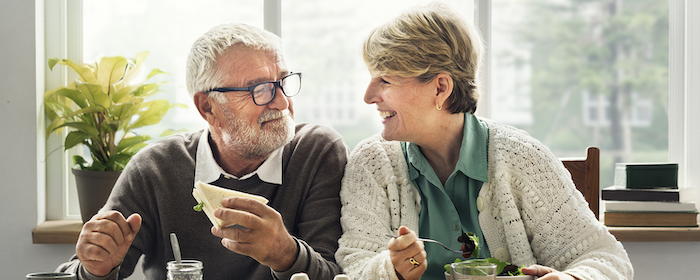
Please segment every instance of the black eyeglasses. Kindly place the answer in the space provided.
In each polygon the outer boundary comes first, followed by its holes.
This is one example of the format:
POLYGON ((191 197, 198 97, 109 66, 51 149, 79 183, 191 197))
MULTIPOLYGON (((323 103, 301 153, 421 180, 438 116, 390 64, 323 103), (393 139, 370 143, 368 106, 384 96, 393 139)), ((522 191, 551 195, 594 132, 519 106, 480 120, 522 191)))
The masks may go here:
POLYGON ((274 99, 278 88, 282 89, 283 94, 288 97, 292 97, 300 92, 301 84, 301 73, 292 73, 276 81, 265 82, 242 88, 230 87, 217 88, 207 91, 210 92, 214 91, 221 92, 244 91, 249 91, 256 105, 261 106, 268 104, 274 99))

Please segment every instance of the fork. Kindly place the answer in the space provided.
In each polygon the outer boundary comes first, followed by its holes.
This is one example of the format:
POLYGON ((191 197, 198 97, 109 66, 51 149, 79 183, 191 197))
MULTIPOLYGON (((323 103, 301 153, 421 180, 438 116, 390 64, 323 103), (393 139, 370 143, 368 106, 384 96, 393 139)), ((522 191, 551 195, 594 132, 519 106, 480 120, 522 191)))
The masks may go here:
MULTIPOLYGON (((422 238, 417 238, 418 241, 428 242, 437 244, 441 246, 445 249, 454 253, 460 254, 464 254, 469 253, 461 250, 455 250, 450 248, 438 241, 430 239, 422 238)), ((384 236, 392 238, 397 238, 397 236, 389 234, 384 234, 384 236)))

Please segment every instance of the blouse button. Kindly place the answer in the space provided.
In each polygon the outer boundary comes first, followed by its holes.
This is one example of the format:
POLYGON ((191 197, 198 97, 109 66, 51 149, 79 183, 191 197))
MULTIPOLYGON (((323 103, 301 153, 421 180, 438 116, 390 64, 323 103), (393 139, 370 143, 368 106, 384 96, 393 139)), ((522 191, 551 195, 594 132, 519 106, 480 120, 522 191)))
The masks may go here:
POLYGON ((484 202, 482 198, 483 197, 477 197, 476 202, 477 209, 479 212, 483 211, 484 206, 484 202))
POLYGON ((510 256, 509 252, 506 248, 502 247, 495 251, 495 255, 494 257, 504 262, 509 262, 510 260, 510 256))
POLYGON ((460 225, 458 223, 454 223, 456 224, 453 224, 453 228, 455 231, 460 229, 460 225))

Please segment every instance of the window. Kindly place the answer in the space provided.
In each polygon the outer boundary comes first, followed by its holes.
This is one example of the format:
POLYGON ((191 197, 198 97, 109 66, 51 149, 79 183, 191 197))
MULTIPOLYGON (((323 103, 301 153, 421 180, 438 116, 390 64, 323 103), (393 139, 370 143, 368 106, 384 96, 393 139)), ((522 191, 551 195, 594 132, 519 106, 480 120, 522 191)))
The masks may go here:
POLYGON ((491 118, 523 129, 548 146, 558 157, 583 156, 586 146, 598 146, 601 150, 601 187, 612 185, 615 162, 668 162, 668 132, 669 2, 665 0, 606 1, 544 0, 493 0, 492 5, 491 31, 492 87, 490 92, 491 118))
MULTIPOLYGON (((363 103, 362 99, 369 77, 361 59, 360 44, 371 29, 408 7, 429 2, 425 0, 368 1, 274 0, 256 1, 208 0, 204 1, 166 0, 59 0, 46 2, 46 57, 67 57, 76 60, 93 61, 98 55, 116 55, 131 56, 143 50, 151 51, 144 69, 159 68, 170 73, 163 93, 155 97, 187 104, 191 109, 173 109, 161 125, 142 132, 156 136, 165 128, 196 130, 205 124, 195 111, 184 84, 185 60, 191 44, 197 37, 216 24, 234 21, 246 22, 258 26, 279 23, 288 65, 295 71, 305 72, 302 93, 295 97, 296 120, 330 125, 340 132, 351 149, 361 140, 380 131, 381 126, 374 108, 363 103), (279 18, 268 11, 270 2, 280 9, 279 18)), ((569 73, 544 63, 576 50, 576 45, 570 43, 575 37, 562 29, 545 31, 534 16, 560 23, 559 27, 569 27, 580 30, 594 19, 602 19, 600 1, 536 0, 452 0, 446 2, 470 20, 477 21, 486 40, 491 70, 481 77, 492 80, 484 89, 478 114, 525 129, 552 149, 557 156, 582 156, 587 144, 602 147, 602 155, 611 154, 612 140, 608 139, 613 120, 609 92, 587 85, 596 84, 592 78, 582 81, 569 73), (545 52, 562 41, 570 42, 557 51, 545 52), (555 118, 559 113, 566 118, 555 118)), ((629 89, 628 111, 624 116, 630 120, 631 157, 623 157, 625 149, 618 153, 623 161, 677 161, 681 163, 681 174, 694 166, 693 155, 700 155, 690 143, 697 133, 687 122, 695 116, 685 106, 700 105, 689 93, 695 84, 685 76, 693 73, 693 61, 687 62, 685 47, 694 36, 686 27, 690 21, 685 8, 696 12, 700 7, 691 1, 616 0, 612 2, 625 4, 618 10, 620 17, 635 18, 628 23, 649 32, 628 35, 627 41, 644 40, 643 35, 654 35, 657 40, 627 46, 638 47, 633 54, 654 66, 655 72, 629 89), (666 21, 648 15, 666 13, 666 21), (671 47, 664 44, 670 31, 671 47), (655 11, 647 5, 661 5, 655 11)), ((56 137, 52 136, 47 145, 47 219, 79 218, 75 188, 70 188, 69 157, 61 151, 56 137)), ((54 88, 71 77, 47 71, 46 88, 54 88)), ((614 158, 601 158, 602 177, 612 179, 614 158)), ((597 28, 590 27, 590 35, 605 35, 604 24, 597 28)), ((634 77, 632 70, 649 69, 645 66, 626 65, 630 71, 625 77, 634 77)))

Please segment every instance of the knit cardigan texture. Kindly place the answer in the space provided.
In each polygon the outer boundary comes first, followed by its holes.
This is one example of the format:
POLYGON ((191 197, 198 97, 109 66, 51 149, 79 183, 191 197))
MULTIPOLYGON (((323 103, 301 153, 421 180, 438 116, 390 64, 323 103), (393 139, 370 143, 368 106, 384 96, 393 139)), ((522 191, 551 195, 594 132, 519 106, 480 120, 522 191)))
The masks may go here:
MULTIPOLYGON (((484 205, 477 217, 492 256, 517 265, 539 264, 563 271, 580 279, 633 279, 633 268, 623 247, 595 217, 581 193, 576 189, 567 170, 548 148, 521 130, 481 118, 489 127, 488 164, 488 182, 484 183, 478 195, 484 205)), ((335 257, 345 273, 356 279, 398 279, 387 249, 388 239, 383 234, 396 234, 400 226, 405 226, 417 232, 421 205, 419 193, 409 177, 407 165, 399 142, 384 140, 378 135, 362 141, 351 153, 341 187, 341 224, 343 231, 335 257)))

